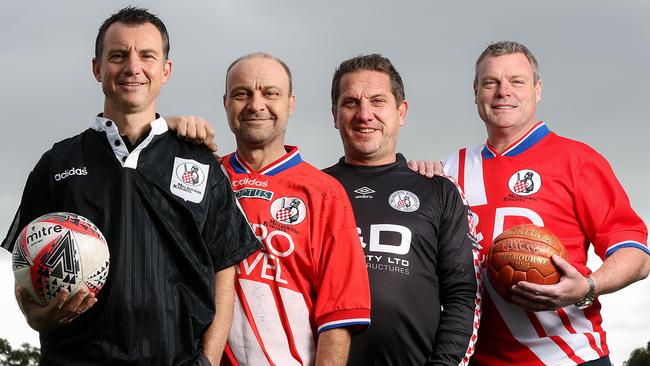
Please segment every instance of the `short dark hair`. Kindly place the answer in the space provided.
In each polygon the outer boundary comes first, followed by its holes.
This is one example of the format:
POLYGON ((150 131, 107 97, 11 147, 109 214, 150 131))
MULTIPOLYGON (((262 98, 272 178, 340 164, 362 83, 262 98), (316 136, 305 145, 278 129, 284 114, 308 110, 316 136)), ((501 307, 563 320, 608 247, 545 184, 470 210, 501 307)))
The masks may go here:
POLYGON ((522 53, 528 60, 531 65, 533 71, 534 81, 536 83, 540 79, 538 62, 530 50, 522 44, 514 41, 500 41, 491 44, 484 50, 478 58, 475 64, 475 75, 474 84, 478 83, 478 66, 486 57, 495 57, 509 54, 522 53))
POLYGON ((332 82, 331 93, 332 106, 336 106, 340 93, 340 84, 342 77, 346 74, 364 70, 381 72, 389 76, 391 84, 391 91, 396 100, 398 107, 405 99, 405 93, 402 78, 394 66, 389 59, 379 54, 372 54, 368 55, 360 55, 349 59, 342 62, 335 71, 332 82))
POLYGON ((242 61, 251 59, 256 58, 260 58, 269 59, 275 61, 281 65, 284 69, 287 74, 289 81, 289 93, 292 94, 292 74, 288 66, 285 62, 278 58, 267 53, 263 52, 255 52, 243 56, 238 58, 231 63, 227 69, 226 74, 226 95, 227 93, 227 78, 229 73, 233 67, 237 64, 242 61))
POLYGON ((130 6, 121 9, 116 13, 112 15, 103 22, 99 29, 95 44, 95 57, 100 60, 103 50, 103 42, 108 28, 114 23, 119 22, 128 25, 141 25, 147 23, 151 23, 158 29, 161 34, 164 58, 168 58, 170 48, 168 32, 162 20, 157 16, 151 13, 145 8, 141 8, 130 6))

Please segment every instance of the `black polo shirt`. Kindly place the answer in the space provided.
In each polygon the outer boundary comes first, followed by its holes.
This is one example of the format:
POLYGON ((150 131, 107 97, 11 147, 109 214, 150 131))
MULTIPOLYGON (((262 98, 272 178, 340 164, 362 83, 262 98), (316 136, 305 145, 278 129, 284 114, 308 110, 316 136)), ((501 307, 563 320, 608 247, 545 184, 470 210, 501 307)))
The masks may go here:
POLYGON ((346 190, 352 204, 366 259, 371 291, 371 314, 372 324, 367 331, 353 338, 350 351, 349 365, 459 365, 473 346, 478 321, 477 274, 473 253, 474 241, 468 221, 469 209, 464 203, 454 183, 444 177, 428 179, 409 169, 402 154, 397 154, 395 163, 371 167, 347 165, 343 157, 336 165, 323 170, 338 180, 346 190))
POLYGON ((91 220, 103 233, 108 243, 111 259, 109 277, 94 306, 80 317, 52 332, 41 334, 42 365, 118 364, 151 365, 176 365, 190 363, 202 353, 202 336, 214 317, 214 273, 236 263, 261 247, 239 209, 228 181, 214 157, 207 149, 186 143, 169 133, 164 119, 159 118, 152 122, 150 134, 129 153, 113 121, 97 116, 89 129, 79 135, 57 143, 43 156, 29 176, 17 214, 1 247, 11 251, 19 231, 32 220, 43 214, 59 211, 77 213, 91 220))

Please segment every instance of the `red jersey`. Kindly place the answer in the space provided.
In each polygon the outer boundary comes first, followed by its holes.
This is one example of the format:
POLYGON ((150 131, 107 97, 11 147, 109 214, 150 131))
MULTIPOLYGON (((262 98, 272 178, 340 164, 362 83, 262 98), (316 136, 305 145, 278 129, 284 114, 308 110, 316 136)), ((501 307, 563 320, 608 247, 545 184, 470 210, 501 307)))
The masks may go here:
MULTIPOLYGON (((606 160, 594 150, 585 144, 559 136, 549 130, 543 122, 539 122, 524 136, 499 155, 487 144, 460 150, 445 161, 445 172, 456 179, 464 191, 474 214, 483 270, 486 256, 493 239, 504 230, 519 224, 534 224, 548 227, 557 235, 568 250, 569 260, 584 276, 591 272, 586 265, 588 245, 593 244, 596 254, 604 259, 618 249, 625 247, 635 247, 650 254, 647 244, 647 227, 631 207, 627 196, 606 160)), ((574 365, 600 358, 608 354, 605 332, 601 326, 600 305, 596 300, 591 307, 581 310, 572 305, 550 312, 529 312, 518 306, 507 302, 494 292, 488 281, 484 281, 484 306, 475 352, 470 364, 495 366, 508 365, 574 365)))
POLYGON ((331 328, 352 326, 363 329, 370 324, 370 298, 367 272, 352 210, 347 194, 336 180, 303 161, 296 147, 287 146, 287 155, 256 172, 234 153, 223 158, 223 163, 235 194, 253 230, 265 247, 238 264, 236 278, 236 294, 234 315, 225 356, 225 363, 235 365, 314 365, 318 333, 331 328))

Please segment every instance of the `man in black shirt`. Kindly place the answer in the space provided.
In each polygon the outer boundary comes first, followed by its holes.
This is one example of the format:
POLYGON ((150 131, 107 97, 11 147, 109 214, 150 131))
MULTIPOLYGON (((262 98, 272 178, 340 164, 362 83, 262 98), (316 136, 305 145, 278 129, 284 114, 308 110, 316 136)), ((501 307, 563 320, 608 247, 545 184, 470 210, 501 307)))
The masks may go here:
POLYGON ((408 107, 401 78, 389 60, 379 55, 366 55, 344 61, 335 72, 332 84, 332 111, 336 128, 340 131, 345 153, 338 164, 324 170, 339 180, 346 190, 352 203, 366 258, 371 288, 372 310, 372 325, 367 331, 353 339, 350 354, 350 365, 456 365, 466 363, 473 350, 480 309, 479 276, 475 260, 470 212, 456 185, 445 177, 425 178, 410 170, 403 156, 395 152, 399 129, 404 123, 408 107))
POLYGON ((2 246, 10 252, 21 228, 40 215, 57 211, 73 212, 88 218, 102 231, 108 243, 111 261, 107 284, 96 298, 87 291, 81 291, 69 299, 65 290, 49 305, 41 306, 30 300, 24 289, 17 288, 17 298, 30 326, 40 332, 42 355, 41 363, 45 365, 131 364, 140 365, 178 365, 204 363, 206 355, 214 365, 219 362, 232 317, 234 265, 261 247, 238 208, 227 179, 209 150, 183 142, 167 132, 167 123, 156 114, 156 98, 171 72, 168 33, 159 18, 144 9, 127 7, 107 19, 99 29, 93 66, 94 77, 101 83, 105 98, 103 113, 94 118, 89 129, 78 135, 55 144, 40 160, 29 176, 18 211, 2 246), (193 171, 192 179, 184 179, 186 171, 193 171), (64 175, 58 173, 69 171, 84 173, 64 175))

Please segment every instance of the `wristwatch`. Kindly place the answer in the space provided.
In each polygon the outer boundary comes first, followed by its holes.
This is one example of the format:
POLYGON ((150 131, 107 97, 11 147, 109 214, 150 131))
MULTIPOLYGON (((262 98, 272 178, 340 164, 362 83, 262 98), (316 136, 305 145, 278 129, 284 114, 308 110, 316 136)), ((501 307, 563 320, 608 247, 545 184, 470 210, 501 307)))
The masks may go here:
POLYGON ((586 294, 585 298, 575 303, 575 306, 579 309, 584 309, 592 305, 594 301, 595 297, 595 284, 592 278, 590 277, 586 277, 589 287, 588 293, 586 294))

